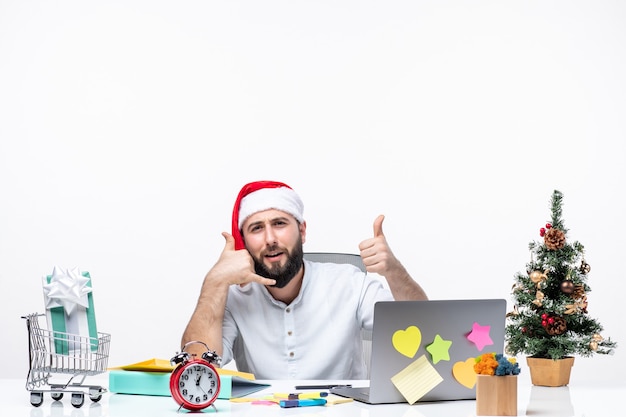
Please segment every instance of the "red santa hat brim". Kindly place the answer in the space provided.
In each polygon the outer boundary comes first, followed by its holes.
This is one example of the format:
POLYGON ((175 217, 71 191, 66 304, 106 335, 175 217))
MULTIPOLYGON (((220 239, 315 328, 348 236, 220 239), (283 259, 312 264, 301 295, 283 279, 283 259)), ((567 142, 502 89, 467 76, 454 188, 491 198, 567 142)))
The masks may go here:
POLYGON ((273 209, 283 211, 291 215, 302 224, 303 220, 303 212, 304 208, 301 199, 293 189, 284 183, 272 181, 257 181, 245 185, 241 190, 238 196, 233 209, 232 226, 232 233, 235 240, 235 249, 244 249, 245 245, 240 231, 246 219, 250 216, 258 212, 273 209))

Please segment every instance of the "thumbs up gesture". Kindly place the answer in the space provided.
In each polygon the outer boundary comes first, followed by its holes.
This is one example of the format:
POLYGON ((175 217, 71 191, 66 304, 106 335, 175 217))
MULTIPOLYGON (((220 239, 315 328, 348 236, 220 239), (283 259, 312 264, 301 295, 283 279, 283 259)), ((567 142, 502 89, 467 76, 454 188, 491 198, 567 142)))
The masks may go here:
POLYGON ((387 243, 382 226, 384 219, 384 215, 379 215, 375 220, 373 226, 373 237, 365 240, 359 244, 360 255, 365 265, 368 272, 376 273, 383 276, 387 276, 392 270, 402 267, 391 251, 387 243))

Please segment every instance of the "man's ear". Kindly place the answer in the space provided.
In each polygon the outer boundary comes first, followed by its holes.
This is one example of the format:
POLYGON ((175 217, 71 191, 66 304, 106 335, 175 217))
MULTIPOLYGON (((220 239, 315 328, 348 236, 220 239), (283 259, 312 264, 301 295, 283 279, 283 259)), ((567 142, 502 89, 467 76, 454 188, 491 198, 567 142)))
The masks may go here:
POLYGON ((305 243, 306 241, 306 221, 303 221, 303 222, 299 224, 299 230, 301 235, 302 243, 305 243))

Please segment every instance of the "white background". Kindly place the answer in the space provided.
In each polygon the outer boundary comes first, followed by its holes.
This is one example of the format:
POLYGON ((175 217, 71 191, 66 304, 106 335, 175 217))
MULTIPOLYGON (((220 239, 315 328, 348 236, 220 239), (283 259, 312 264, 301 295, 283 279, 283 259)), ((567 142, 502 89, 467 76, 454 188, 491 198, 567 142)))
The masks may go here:
MULTIPOLYGON (((384 230, 393 250, 432 299, 497 297, 509 300, 515 272, 525 271, 529 244, 550 217, 549 201, 554 188, 564 192, 564 218, 570 239, 582 242, 590 267, 589 313, 605 327, 604 335, 626 344, 623 316, 624 286, 626 87, 626 3, 619 1, 225 1, 0 1, 0 306, 2 377, 27 377, 28 351, 24 314, 44 311, 41 278, 57 265, 91 272, 99 330, 112 334, 111 367, 154 357, 169 358, 179 349, 180 337, 195 304, 202 278, 223 250, 222 231, 229 231, 232 205, 240 186, 252 180, 269 179, 288 182, 304 198, 308 232, 305 250, 355 252, 360 241, 371 236, 374 217, 385 213, 384 230)), ((622 378, 626 371, 623 348, 614 355, 577 359, 572 379, 622 378)))

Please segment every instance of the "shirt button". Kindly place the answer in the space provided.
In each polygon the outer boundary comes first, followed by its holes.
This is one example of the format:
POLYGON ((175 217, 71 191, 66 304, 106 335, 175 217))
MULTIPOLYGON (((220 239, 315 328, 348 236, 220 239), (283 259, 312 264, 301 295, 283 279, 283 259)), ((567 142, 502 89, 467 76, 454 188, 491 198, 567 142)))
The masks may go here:
POLYGON ((290 357, 294 357, 294 352, 290 352, 289 355, 290 357))
POLYGON ((293 332, 291 331, 289 331, 287 332, 288 336, 291 336, 293 332))
POLYGON ((291 311, 291 310, 288 306, 285 311, 287 312, 285 313, 290 313, 291 311))

